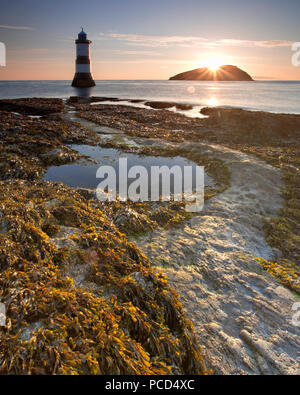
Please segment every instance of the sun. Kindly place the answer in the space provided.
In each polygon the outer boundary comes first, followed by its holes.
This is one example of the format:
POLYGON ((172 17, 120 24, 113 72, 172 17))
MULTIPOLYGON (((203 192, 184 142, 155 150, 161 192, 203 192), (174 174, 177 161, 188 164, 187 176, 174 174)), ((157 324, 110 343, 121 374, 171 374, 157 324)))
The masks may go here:
POLYGON ((210 70, 214 72, 218 70, 220 66, 224 65, 224 59, 220 57, 212 57, 214 58, 210 58, 205 61, 205 67, 209 68, 210 70))
POLYGON ((215 107, 219 105, 219 103, 218 99, 217 99, 214 97, 210 98, 207 102, 207 105, 213 107, 215 107))

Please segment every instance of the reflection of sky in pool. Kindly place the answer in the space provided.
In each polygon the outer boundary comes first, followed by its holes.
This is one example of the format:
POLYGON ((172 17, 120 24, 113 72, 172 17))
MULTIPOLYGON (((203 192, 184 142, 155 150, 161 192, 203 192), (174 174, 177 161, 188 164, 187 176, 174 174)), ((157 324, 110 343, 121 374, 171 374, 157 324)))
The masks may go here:
MULTIPOLYGON (((96 147, 85 145, 71 145, 71 148, 97 161, 99 163, 86 162, 83 164, 81 163, 50 167, 44 177, 45 180, 55 182, 61 182, 71 187, 80 187, 84 188, 95 189, 103 179, 96 178, 96 173, 100 165, 111 166, 115 169, 117 177, 117 192, 119 189, 119 158, 127 158, 128 171, 132 166, 142 166, 147 169, 149 176, 149 191, 150 189, 150 184, 151 166, 167 166, 170 168, 174 166, 179 166, 182 170, 182 175, 184 166, 191 166, 193 169, 193 180, 195 177, 195 172, 196 164, 193 162, 181 157, 175 157, 171 158, 167 157, 141 156, 134 154, 121 152, 115 149, 96 147)), ((212 184, 212 179, 205 174, 205 185, 212 184)), ((173 177, 171 177, 171 193, 173 189, 174 182, 173 177)), ((129 179, 128 186, 137 178, 129 179)), ((195 188, 195 181, 192 186, 195 188)))

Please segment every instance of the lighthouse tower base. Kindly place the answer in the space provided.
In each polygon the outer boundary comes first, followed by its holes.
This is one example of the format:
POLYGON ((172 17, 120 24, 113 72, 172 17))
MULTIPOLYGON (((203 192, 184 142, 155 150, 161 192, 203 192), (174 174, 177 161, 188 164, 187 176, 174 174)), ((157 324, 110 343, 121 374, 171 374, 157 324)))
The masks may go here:
POLYGON ((74 87, 83 88, 87 88, 96 86, 96 85, 91 74, 89 73, 76 73, 73 80, 72 85, 74 87))

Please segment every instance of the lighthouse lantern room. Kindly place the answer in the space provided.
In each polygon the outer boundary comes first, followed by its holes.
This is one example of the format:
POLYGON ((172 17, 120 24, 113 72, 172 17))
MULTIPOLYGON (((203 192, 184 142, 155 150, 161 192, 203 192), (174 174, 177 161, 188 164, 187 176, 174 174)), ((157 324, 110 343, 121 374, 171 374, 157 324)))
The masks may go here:
POLYGON ((87 88, 92 87, 96 85, 93 79, 91 72, 90 51, 90 47, 91 41, 87 39, 87 34, 82 30, 78 35, 78 39, 74 42, 76 42, 76 51, 77 55, 76 62, 76 72, 72 84, 73 87, 83 88, 87 88))

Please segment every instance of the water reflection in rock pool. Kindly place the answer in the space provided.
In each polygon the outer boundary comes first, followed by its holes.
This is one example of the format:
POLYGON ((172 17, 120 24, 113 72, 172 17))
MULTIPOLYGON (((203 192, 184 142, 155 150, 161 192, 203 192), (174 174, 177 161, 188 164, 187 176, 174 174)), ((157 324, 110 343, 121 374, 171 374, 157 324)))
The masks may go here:
MULTIPOLYGON (((178 156, 173 158, 167 157, 143 156, 135 154, 121 152, 117 149, 97 147, 86 145, 71 145, 72 148, 80 153, 93 159, 96 163, 85 161, 82 163, 77 163, 59 166, 54 166, 50 167, 44 177, 45 180, 55 182, 62 182, 71 187, 77 187, 93 189, 98 186, 102 179, 96 179, 96 173, 100 166, 112 166, 115 170, 117 178, 117 192, 119 189, 119 158, 127 158, 128 170, 134 166, 142 166, 146 168, 149 176, 149 190, 150 192, 151 166, 167 166, 170 168, 174 166, 179 166, 183 172, 184 166, 191 166, 193 170, 193 180, 195 177, 195 170, 197 165, 193 162, 184 158, 178 156)), ((214 181, 205 173, 205 185, 211 185, 214 181)), ((171 176, 171 193, 174 189, 174 180, 171 176)), ((128 186, 136 179, 128 179, 128 186)), ((196 187, 195 182, 193 182, 193 187, 196 187)), ((161 189, 161 181, 160 183, 160 191, 161 189)))

